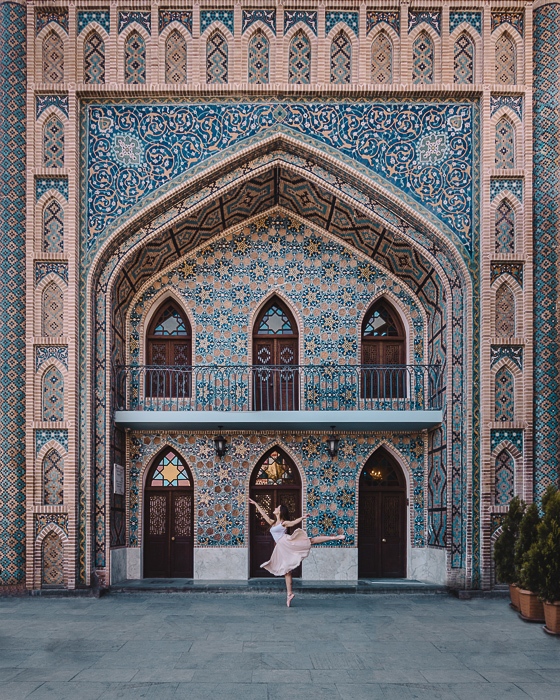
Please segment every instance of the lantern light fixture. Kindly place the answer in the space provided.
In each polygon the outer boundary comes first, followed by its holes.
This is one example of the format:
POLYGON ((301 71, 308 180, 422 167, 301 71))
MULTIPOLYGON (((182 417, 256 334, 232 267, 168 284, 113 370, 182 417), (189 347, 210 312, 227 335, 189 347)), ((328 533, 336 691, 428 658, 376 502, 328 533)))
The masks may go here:
POLYGON ((335 425, 330 427, 333 432, 327 439, 327 447, 329 454, 332 458, 336 457, 338 453, 339 443, 340 441, 337 435, 334 434, 335 425))
MULTIPOLYGON (((220 458, 224 457, 226 453, 226 449, 227 441, 225 437, 221 434, 220 434, 216 436, 215 435, 214 440, 216 455, 220 458)), ((223 426, 218 426, 219 430, 223 426)))

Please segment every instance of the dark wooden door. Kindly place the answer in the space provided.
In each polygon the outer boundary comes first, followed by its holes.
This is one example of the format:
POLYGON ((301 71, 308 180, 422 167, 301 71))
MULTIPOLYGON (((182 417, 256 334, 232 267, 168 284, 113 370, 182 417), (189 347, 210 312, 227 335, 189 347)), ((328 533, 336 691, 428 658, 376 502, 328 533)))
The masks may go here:
POLYGON ((406 508, 407 502, 403 476, 400 468, 384 450, 378 450, 365 466, 360 479, 358 526, 358 574, 360 578, 406 578, 406 508))
POLYGON ((176 303, 167 301, 163 304, 161 309, 155 316, 154 320, 150 325, 147 338, 147 363, 151 368, 161 365, 162 369, 149 369, 146 373, 146 397, 186 397, 190 396, 192 353, 191 328, 187 318, 178 307, 176 303))
POLYGON ((361 386, 362 398, 371 399, 385 399, 404 398, 407 393, 407 372, 402 366, 406 363, 405 340, 404 328, 395 310, 386 301, 382 300, 374 304, 365 317, 362 329, 362 382, 361 386))

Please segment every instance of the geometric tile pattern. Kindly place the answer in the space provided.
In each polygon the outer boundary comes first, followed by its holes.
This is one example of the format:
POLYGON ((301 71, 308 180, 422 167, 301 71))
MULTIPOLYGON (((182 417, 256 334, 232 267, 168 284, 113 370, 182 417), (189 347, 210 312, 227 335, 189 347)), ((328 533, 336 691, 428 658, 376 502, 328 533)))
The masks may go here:
POLYGON ((43 503, 46 505, 63 505, 63 488, 64 460, 60 455, 53 447, 45 455, 43 461, 43 503))
POLYGON ((65 451, 68 451, 68 430, 64 429, 39 429, 35 431, 36 455, 38 455, 43 446, 51 440, 58 442, 65 451))
POLYGON ((228 44, 225 38, 221 32, 216 31, 207 39, 206 50, 206 82, 209 84, 228 84, 228 44))
POLYGON ((427 24, 435 30, 437 34, 440 34, 441 28, 441 16, 440 12, 435 12, 417 11, 419 12, 409 11, 408 17, 409 21, 408 26, 408 31, 411 32, 416 27, 423 23, 427 24))
POLYGON ((523 286, 523 263, 503 262, 495 262, 491 264, 491 269, 490 280, 492 285, 501 275, 507 274, 513 277, 518 282, 521 287, 523 286))
POLYGON ((317 11, 291 10, 284 10, 284 35, 286 35, 289 30, 299 22, 301 22, 308 26, 314 33, 317 37, 317 11))
POLYGON ((512 374, 506 367, 502 367, 495 375, 495 412, 494 421, 500 422, 515 421, 514 404, 514 379, 512 374))
POLYGON ((42 543, 42 577, 41 581, 43 586, 64 586, 64 553, 62 543, 60 539, 54 532, 50 532, 45 538, 42 543))
POLYGON ((220 22, 227 28, 232 35, 234 34, 234 10, 200 10, 200 32, 201 34, 211 25, 215 22, 220 22))
POLYGON ((35 370, 38 371, 43 364, 49 359, 53 358, 60 362, 67 370, 68 366, 68 346, 39 345, 35 347, 35 370))
POLYGON ((366 20, 366 33, 369 35, 373 28, 382 22, 387 23, 399 36, 400 32, 400 15, 399 11, 391 12, 367 11, 366 20))
POLYGON ((44 141, 43 147, 44 153, 44 166, 50 168, 60 168, 64 167, 64 128, 61 121, 53 114, 44 125, 43 137, 44 141))
POLYGON ((35 27, 36 35, 38 35, 42 29, 52 22, 57 24, 68 33, 68 8, 37 8, 35 18, 35 27))
POLYGON ((125 48, 125 82, 129 84, 143 84, 146 80, 146 52, 144 39, 137 31, 133 31, 126 39, 125 48))
POLYGON ((87 38, 84 44, 84 74, 85 82, 93 84, 104 83, 105 79, 105 47, 104 42, 100 35, 94 31, 87 38))
POLYGON ((516 197, 519 201, 521 203, 523 199, 523 178, 492 178, 490 185, 490 199, 494 200, 499 193, 506 190, 516 197))
POLYGON ((2 156, 0 160, 0 266, 5 304, 0 315, 0 389, 3 399, 0 408, 0 586, 20 583, 24 576, 25 554, 25 377, 25 264, 26 132, 26 17, 27 7, 23 4, 3 2, 0 6, 0 29, 2 33, 2 49, 0 53, 0 93, 2 97, 2 118, 0 122, 0 144, 2 156))
POLYGON ((62 253, 64 250, 64 211, 59 202, 55 199, 51 199, 45 205, 43 212, 43 225, 42 248, 43 252, 54 253, 62 253))
POLYGON ((495 216, 495 252, 500 254, 515 253, 515 215, 512 207, 507 200, 503 200, 496 209, 495 216))
POLYGON ((501 95, 491 95, 490 101, 491 111, 491 117, 501 108, 504 107, 511 109, 522 121, 523 115, 523 96, 501 95))
POLYGON ((166 40, 165 51, 165 79, 167 83, 176 84, 183 84, 187 82, 187 45, 185 40, 179 31, 173 29, 169 34, 166 40))
POLYGON ((68 518, 67 514, 59 513, 42 513, 35 515, 35 536, 37 536, 45 527, 51 523, 53 523, 63 531, 68 536, 68 518))
POLYGON ((48 107, 53 106, 59 110, 66 117, 68 117, 68 94, 38 94, 36 97, 36 116, 37 120, 39 117, 48 107))
POLYGON ((42 384, 42 421, 47 422, 55 422, 64 420, 64 380, 59 370, 56 367, 52 366, 48 368, 43 377, 42 384))
POLYGON ((341 30, 333 39, 331 43, 330 58, 330 82, 338 84, 347 84, 351 83, 351 62, 352 46, 350 41, 345 33, 341 30))
POLYGON ((560 417, 557 410, 560 397, 560 355, 558 313, 558 286, 560 239, 560 174, 558 168, 558 155, 560 151, 560 126, 557 109, 551 107, 558 104, 560 89, 560 5, 556 3, 539 6, 534 12, 534 136, 533 156, 534 160, 534 270, 535 278, 534 319, 534 344, 540 351, 535 353, 534 380, 534 430, 538 438, 534 446, 534 498, 540 500, 548 484, 558 485, 560 473, 560 417))
POLYGON ((54 31, 50 31, 43 41, 43 83, 60 83, 64 82, 64 43, 61 37, 54 31))
POLYGON ((36 178, 35 183, 35 198, 37 202, 44 194, 50 190, 58 191, 67 201, 68 197, 68 179, 65 177, 58 177, 56 178, 36 178))
POLYGON ((289 60, 288 65, 289 69, 288 82, 292 84, 310 84, 311 58, 311 47, 309 39, 305 33, 300 30, 293 37, 290 43, 289 50, 289 60))
POLYGON ((85 27, 94 22, 98 24, 109 34, 110 32, 110 11, 106 10, 101 10, 97 11, 78 11, 77 15, 78 33, 79 35, 85 27))
POLYGON ((68 282, 68 263, 47 261, 48 262, 35 262, 35 285, 37 286, 47 275, 52 274, 57 276, 67 284, 68 282))
POLYGON ((507 33, 503 33, 496 41, 495 46, 495 82, 504 85, 515 85, 516 81, 516 45, 507 33))
POLYGON ((464 11, 460 12, 450 12, 449 25, 450 34, 462 23, 467 23, 479 32, 480 34, 482 29, 482 12, 475 12, 464 11))
POLYGON ((515 323, 515 298, 511 290, 508 285, 504 284, 498 289, 496 294, 495 309, 495 335, 502 338, 510 338, 515 337, 516 324, 515 323))
POLYGON ((504 12, 491 12, 491 31, 494 32, 494 30, 502 24, 507 23, 512 27, 518 31, 521 36, 523 36, 524 18, 523 12, 512 12, 508 11, 504 12))
POLYGON ((523 370, 523 346, 507 345, 491 345, 491 368, 502 359, 506 358, 511 360, 519 369, 523 370))
POLYGON ((175 11, 169 10, 159 10, 159 33, 161 34, 165 28, 175 21, 183 25, 189 32, 192 36, 192 11, 188 10, 179 10, 175 11))
POLYGON ((515 463, 513 457, 508 451, 504 449, 497 455, 495 463, 495 505, 508 505, 514 495, 514 477, 515 463))
POLYGON ((459 36, 454 45, 454 82, 461 84, 469 84, 474 83, 474 44, 468 34, 464 33, 459 36))
POLYGON ((63 316, 63 292, 54 281, 50 281, 43 290, 41 299, 42 319, 42 335, 46 337, 59 337, 64 335, 63 316))
POLYGON ((515 166, 515 129, 513 124, 508 118, 504 116, 497 123, 495 129, 495 168, 500 169, 513 169, 515 166))
POLYGON ((523 453, 523 429, 499 429, 491 429, 490 433, 491 435, 491 451, 493 452, 502 442, 509 442, 521 453, 523 453))
POLYGON ((346 24, 351 29, 352 29, 357 37, 359 34, 359 12, 341 11, 327 11, 326 14, 325 35, 327 36, 334 27, 340 22, 346 24))
POLYGON ((151 35, 151 12, 135 11, 120 11, 118 17, 118 33, 121 34, 126 27, 135 22, 146 30, 151 35))
POLYGON ((276 35, 276 9, 244 10, 242 12, 242 34, 244 34, 248 28, 258 21, 262 22, 266 26, 270 28, 272 32, 276 35))
POLYGON ((258 28, 249 41, 248 46, 248 82, 254 84, 268 84, 269 80, 269 41, 263 31, 258 28))
POLYGON ((371 74, 371 79, 373 83, 380 84, 388 84, 392 83, 392 43, 385 31, 380 31, 375 37, 372 43, 371 56, 372 61, 371 74))
POLYGON ((412 58, 413 62, 413 84, 430 84, 434 82, 434 46, 431 38, 426 31, 421 31, 416 38, 412 47, 413 54, 412 58))

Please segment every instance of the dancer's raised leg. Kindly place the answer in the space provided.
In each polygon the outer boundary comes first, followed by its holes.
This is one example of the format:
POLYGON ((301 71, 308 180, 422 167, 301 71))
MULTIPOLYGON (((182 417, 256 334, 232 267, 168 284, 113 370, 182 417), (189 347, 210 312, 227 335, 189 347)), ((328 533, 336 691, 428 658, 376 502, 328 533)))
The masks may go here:
POLYGON ((312 544, 318 544, 328 542, 330 541, 343 540, 345 539, 345 535, 339 535, 335 536, 316 536, 309 539, 312 544))
POLYGON ((292 575, 291 571, 285 574, 285 578, 287 594, 287 607, 290 607, 291 602, 294 597, 292 585, 292 575))

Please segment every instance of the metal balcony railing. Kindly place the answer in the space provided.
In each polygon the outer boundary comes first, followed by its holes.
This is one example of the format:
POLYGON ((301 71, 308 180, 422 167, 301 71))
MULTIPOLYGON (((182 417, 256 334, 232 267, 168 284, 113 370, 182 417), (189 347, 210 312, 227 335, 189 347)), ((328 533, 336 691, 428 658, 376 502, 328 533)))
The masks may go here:
POLYGON ((328 411, 385 410, 420 411, 442 409, 442 369, 440 365, 396 365, 388 366, 366 365, 315 365, 249 366, 245 365, 159 366, 120 366, 114 372, 115 410, 140 411, 328 411))

